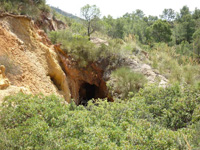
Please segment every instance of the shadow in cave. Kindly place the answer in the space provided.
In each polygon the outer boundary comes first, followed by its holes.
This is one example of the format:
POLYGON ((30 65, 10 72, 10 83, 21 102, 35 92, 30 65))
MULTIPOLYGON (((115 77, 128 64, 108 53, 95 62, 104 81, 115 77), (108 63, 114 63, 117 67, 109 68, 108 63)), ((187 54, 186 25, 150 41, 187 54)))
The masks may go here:
POLYGON ((98 89, 99 88, 95 85, 92 85, 88 83, 83 83, 80 88, 79 91, 79 105, 87 106, 88 101, 94 98, 98 98, 96 96, 98 89))

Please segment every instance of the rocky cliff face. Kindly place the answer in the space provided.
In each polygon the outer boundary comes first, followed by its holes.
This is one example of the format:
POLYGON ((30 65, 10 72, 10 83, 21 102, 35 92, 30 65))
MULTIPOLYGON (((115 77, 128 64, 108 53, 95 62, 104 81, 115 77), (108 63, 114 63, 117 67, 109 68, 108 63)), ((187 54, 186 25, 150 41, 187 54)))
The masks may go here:
POLYGON ((41 19, 36 21, 37 26, 41 29, 50 31, 63 30, 67 28, 67 25, 63 22, 59 20, 56 19, 56 17, 55 19, 51 13, 47 13, 49 14, 41 14, 41 19))

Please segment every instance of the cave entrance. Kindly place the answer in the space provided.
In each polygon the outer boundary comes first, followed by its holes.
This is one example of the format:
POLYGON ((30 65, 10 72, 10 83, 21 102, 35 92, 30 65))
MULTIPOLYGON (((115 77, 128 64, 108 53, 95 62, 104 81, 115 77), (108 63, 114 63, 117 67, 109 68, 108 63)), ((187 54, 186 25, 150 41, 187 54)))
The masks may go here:
POLYGON ((83 83, 80 88, 79 91, 79 105, 83 105, 86 106, 89 100, 91 100, 93 98, 97 98, 96 96, 98 89, 99 88, 95 85, 92 85, 88 83, 83 83))

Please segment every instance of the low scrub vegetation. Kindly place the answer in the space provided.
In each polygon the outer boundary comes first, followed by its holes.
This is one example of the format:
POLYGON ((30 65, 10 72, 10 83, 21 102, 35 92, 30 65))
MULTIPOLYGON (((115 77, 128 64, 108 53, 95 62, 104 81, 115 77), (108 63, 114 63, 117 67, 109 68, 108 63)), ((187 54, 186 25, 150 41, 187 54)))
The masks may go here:
POLYGON ((166 44, 162 43, 158 44, 156 44, 149 53, 150 63, 154 68, 159 70, 159 72, 167 77, 171 83, 177 82, 178 83, 183 84, 187 83, 188 84, 198 84, 200 81, 199 77, 200 71, 199 65, 197 61, 194 58, 189 55, 183 55, 179 54, 179 46, 177 47, 170 47, 166 44))
POLYGON ((4 12, 7 12, 15 14, 27 15, 33 18, 34 19, 38 19, 39 15, 42 13, 46 13, 50 12, 50 7, 46 5, 46 1, 44 0, 26 0, 1 0, 0 3, 0 10, 4 12))
POLYGON ((124 67, 122 67, 112 72, 111 77, 112 77, 114 81, 108 81, 108 87, 111 89, 109 90, 115 92, 113 93, 118 93, 118 95, 121 95, 121 98, 127 98, 130 92, 133 94, 137 93, 141 87, 142 89, 147 81, 144 75, 140 73, 131 71, 131 69, 124 67))
POLYGON ((0 109, 0 149, 146 149, 194 149, 199 147, 199 125, 200 98, 199 87, 189 87, 191 86, 181 87, 176 85, 165 89, 154 86, 146 87, 133 97, 129 97, 126 101, 122 100, 110 103, 105 100, 100 100, 93 104, 91 100, 87 107, 77 106, 73 103, 66 105, 63 99, 53 96, 48 97, 41 95, 36 96, 20 94, 14 96, 6 97, 0 109))
POLYGON ((73 32, 69 30, 64 30, 62 31, 52 31, 48 33, 49 37, 54 44, 56 43, 60 43, 62 44, 62 48, 67 54, 72 56, 74 59, 78 61, 80 66, 83 67, 87 66, 88 62, 98 62, 105 61, 110 65, 119 65, 121 60, 121 58, 122 60, 124 55, 123 52, 124 52, 121 48, 122 43, 119 42, 123 40, 116 39, 112 40, 109 41, 109 45, 101 44, 99 47, 90 41, 89 41, 87 36, 83 36, 78 34, 73 34, 73 32))

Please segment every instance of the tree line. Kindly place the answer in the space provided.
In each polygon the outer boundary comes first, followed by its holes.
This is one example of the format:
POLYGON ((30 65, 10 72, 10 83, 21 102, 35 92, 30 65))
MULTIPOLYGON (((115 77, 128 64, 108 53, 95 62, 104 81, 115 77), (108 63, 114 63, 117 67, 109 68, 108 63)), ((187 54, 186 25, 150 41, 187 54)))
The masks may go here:
POLYGON ((156 43, 162 42, 167 43, 171 46, 183 44, 184 45, 189 45, 191 53, 200 56, 200 9, 197 8, 193 11, 190 10, 188 6, 183 6, 180 10, 180 12, 176 12, 172 9, 164 9, 162 13, 159 17, 157 16, 146 16, 143 11, 138 9, 130 13, 125 14, 121 17, 114 19, 111 15, 105 16, 100 20, 100 11, 98 7, 94 5, 93 6, 87 5, 81 9, 82 16, 86 19, 86 26, 88 30, 88 34, 89 38, 92 32, 98 30, 113 38, 118 38, 123 39, 131 34, 139 43, 146 45, 152 46, 155 42, 156 43))

